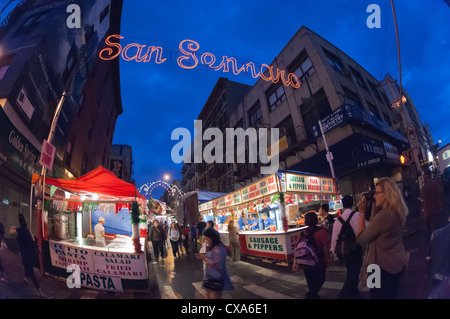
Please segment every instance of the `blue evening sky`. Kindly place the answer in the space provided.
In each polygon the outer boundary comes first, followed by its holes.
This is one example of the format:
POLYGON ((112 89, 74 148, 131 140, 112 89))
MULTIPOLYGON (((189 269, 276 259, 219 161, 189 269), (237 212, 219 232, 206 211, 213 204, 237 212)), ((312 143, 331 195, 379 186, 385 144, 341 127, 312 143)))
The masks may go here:
MULTIPOLYGON (((387 73, 398 79, 399 74, 394 21, 389 0, 323 0, 317 1, 295 0, 257 0, 175 1, 124 1, 122 27, 123 44, 136 43, 161 46, 166 50, 177 50, 180 42, 186 38, 200 43, 200 51, 214 53, 219 60, 223 55, 232 56, 241 61, 270 64, 303 24, 341 49, 379 80, 387 73), (381 9, 381 29, 369 29, 365 23, 369 15, 366 11, 369 4, 378 4, 381 9)), ((134 177, 138 187, 148 182, 161 179, 166 172, 176 179, 181 179, 181 165, 174 164, 171 158, 171 149, 178 142, 170 140, 174 128, 183 127, 193 131, 193 124, 219 77, 227 77, 231 80, 253 85, 256 81, 250 76, 237 76, 207 69, 202 64, 191 70, 180 68, 174 59, 163 64, 128 62, 121 59, 121 82, 124 113, 118 119, 113 143, 132 145, 134 158, 134 177)), ((450 80, 450 7, 442 0, 396 0, 395 4, 399 29, 402 65, 403 85, 410 95, 423 121, 428 121, 435 142, 442 140, 442 145, 450 142, 448 123, 450 119, 450 80)), ((158 199, 163 188, 157 188, 152 195, 158 199)))

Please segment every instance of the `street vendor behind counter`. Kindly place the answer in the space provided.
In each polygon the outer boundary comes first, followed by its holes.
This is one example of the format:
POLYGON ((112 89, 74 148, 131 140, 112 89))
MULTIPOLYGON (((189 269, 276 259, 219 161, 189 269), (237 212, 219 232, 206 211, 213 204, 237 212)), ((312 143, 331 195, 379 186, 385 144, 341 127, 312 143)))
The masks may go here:
POLYGON ((259 230, 259 222, 257 216, 253 214, 249 214, 248 225, 247 224, 247 229, 253 231, 255 230, 259 230))
POLYGON ((114 236, 111 236, 105 235, 105 230, 104 226, 105 222, 105 218, 103 217, 99 217, 99 222, 95 225, 94 229, 95 241, 98 246, 106 247, 106 239, 114 239, 114 236))
POLYGON ((246 228, 248 224, 248 221, 247 220, 244 212, 241 213, 241 217, 238 221, 239 230, 245 230, 248 228, 246 228))
POLYGON ((261 217, 263 221, 263 228, 264 230, 275 231, 276 229, 275 225, 273 221, 270 217, 268 217, 266 213, 262 213, 261 216, 261 217))

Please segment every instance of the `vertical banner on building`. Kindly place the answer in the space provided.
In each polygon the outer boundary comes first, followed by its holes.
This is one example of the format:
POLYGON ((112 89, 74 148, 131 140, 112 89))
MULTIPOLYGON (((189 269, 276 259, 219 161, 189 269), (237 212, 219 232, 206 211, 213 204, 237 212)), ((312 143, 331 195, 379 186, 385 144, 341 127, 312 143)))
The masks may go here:
POLYGON ((54 157, 57 149, 46 140, 44 140, 42 147, 40 160, 39 163, 40 164, 48 170, 51 171, 53 167, 54 157))

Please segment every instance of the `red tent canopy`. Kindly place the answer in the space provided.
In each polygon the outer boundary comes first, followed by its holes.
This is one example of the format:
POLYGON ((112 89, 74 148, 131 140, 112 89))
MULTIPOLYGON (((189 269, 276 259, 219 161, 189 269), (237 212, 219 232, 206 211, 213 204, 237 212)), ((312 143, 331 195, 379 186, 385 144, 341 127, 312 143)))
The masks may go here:
MULTIPOLYGON (((145 197, 140 194, 135 185, 126 182, 120 179, 113 173, 107 169, 101 166, 96 169, 76 179, 72 180, 49 178, 45 177, 45 185, 53 185, 66 191, 78 194, 89 193, 93 193, 110 197, 115 197, 119 200, 125 200, 125 198, 138 198, 145 201, 145 197)), ((34 174, 33 179, 34 184, 40 177, 34 174)))

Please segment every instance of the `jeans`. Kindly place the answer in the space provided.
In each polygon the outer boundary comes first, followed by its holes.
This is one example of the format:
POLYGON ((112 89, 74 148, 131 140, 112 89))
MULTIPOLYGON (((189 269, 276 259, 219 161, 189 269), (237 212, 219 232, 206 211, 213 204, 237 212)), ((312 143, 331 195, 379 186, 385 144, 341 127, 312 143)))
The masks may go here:
POLYGON ((405 268, 397 274, 392 274, 387 272, 380 267, 381 277, 380 284, 380 288, 370 288, 370 295, 372 299, 396 299, 397 295, 397 291, 400 280, 405 271, 405 268))
POLYGON ((177 255, 179 256, 180 254, 178 245, 179 241, 176 241, 170 240, 172 248, 172 252, 174 257, 177 257, 177 255))
POLYGON ((347 274, 344 285, 341 290, 338 296, 338 299, 352 298, 357 296, 358 292, 359 276, 363 260, 363 255, 362 248, 359 244, 355 251, 352 255, 343 257, 347 270, 347 274))
POLYGON ((161 255, 161 257, 164 258, 163 241, 161 240, 157 241, 153 240, 152 243, 154 251, 155 257, 155 261, 158 261, 159 255, 160 253, 161 255))

